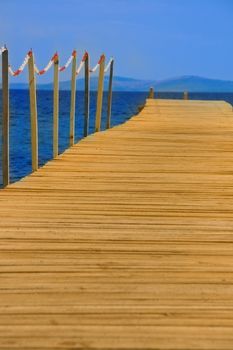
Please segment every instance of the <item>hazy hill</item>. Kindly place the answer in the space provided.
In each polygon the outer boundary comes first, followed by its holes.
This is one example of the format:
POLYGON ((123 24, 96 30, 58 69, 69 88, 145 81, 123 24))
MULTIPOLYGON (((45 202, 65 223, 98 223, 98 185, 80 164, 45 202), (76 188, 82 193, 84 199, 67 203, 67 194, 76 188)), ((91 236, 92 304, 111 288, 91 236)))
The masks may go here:
MULTIPOLYGON (((152 83, 151 81, 139 80, 131 78, 127 78, 123 77, 115 76, 113 82, 113 90, 116 91, 148 91, 152 83)), ((90 80, 90 89, 94 91, 97 90, 98 84, 98 77, 92 77, 90 80)), ((71 85, 70 81, 62 81, 64 82, 60 82, 60 89, 63 90, 69 90, 71 85)), ((83 90, 84 88, 84 80, 82 77, 81 79, 77 79, 77 90, 83 90)), ((40 85, 40 89, 46 90, 51 89, 53 85, 51 84, 43 84, 45 85, 40 85)), ((104 82, 104 89, 107 90, 108 88, 108 77, 105 77, 104 82)))
MULTIPOLYGON (((158 81, 150 80, 141 80, 130 78, 115 76, 113 84, 113 91, 148 91, 152 85, 156 91, 182 92, 186 90, 190 92, 233 92, 233 81, 227 81, 223 80, 211 79, 195 76, 185 76, 164 80, 158 81)), ((19 89, 26 89, 28 84, 19 83, 12 83, 10 88, 19 89)), ((90 86, 91 90, 97 90, 98 78, 94 76, 91 80, 90 86)), ((60 83, 60 90, 70 90, 70 81, 64 81, 60 83)), ((51 90, 53 87, 52 83, 48 84, 39 84, 37 89, 46 90, 51 90)), ((83 90, 84 84, 84 79, 77 79, 77 90, 83 90)), ((108 77, 106 77, 104 84, 105 89, 109 88, 108 87, 108 77)))
POLYGON ((233 81, 227 81, 223 80, 211 79, 195 76, 184 76, 181 77, 160 81, 154 84, 155 88, 159 91, 169 91, 182 92, 186 90, 192 92, 233 92, 233 81))

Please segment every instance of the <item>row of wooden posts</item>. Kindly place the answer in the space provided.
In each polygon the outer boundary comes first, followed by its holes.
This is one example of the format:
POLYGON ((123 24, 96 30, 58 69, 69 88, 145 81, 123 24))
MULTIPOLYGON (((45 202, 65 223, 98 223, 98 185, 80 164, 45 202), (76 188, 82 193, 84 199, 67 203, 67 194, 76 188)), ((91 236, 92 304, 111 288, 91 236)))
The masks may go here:
MULTIPOLYGON (((150 99, 154 99, 154 93, 155 95, 154 89, 152 86, 149 91, 148 99, 149 98, 150 99)), ((186 90, 183 94, 183 98, 184 100, 188 100, 189 98, 188 93, 186 90)))
MULTIPOLYGON (((8 56, 8 49, 2 52, 2 110, 3 114, 2 131, 2 165, 3 187, 5 187, 10 183, 9 168, 9 82, 9 76, 8 69, 9 65, 8 56)), ((32 171, 36 171, 38 168, 38 132, 37 109, 36 84, 34 65, 34 56, 32 52, 28 61, 29 81, 30 109, 31 139, 31 149, 32 171)), ((59 60, 58 56, 54 63, 54 79, 53 102, 53 157, 55 158, 58 154, 59 138, 58 140, 59 124, 59 60)), ((75 143, 75 117, 76 95, 76 77, 77 61, 76 54, 73 58, 72 67, 71 90, 70 121, 69 143, 71 147, 75 143)), ((101 127, 102 108, 104 83, 105 57, 103 54, 99 66, 99 72, 96 110, 95 129, 96 132, 100 131, 101 127)), ((84 127, 83 134, 85 138, 88 134, 89 126, 90 85, 90 80, 89 57, 87 53, 84 65, 85 76, 84 99, 84 127)), ((106 128, 110 128, 111 120, 112 91, 113 69, 114 61, 112 59, 110 67, 108 93, 107 112, 107 117, 106 128)))

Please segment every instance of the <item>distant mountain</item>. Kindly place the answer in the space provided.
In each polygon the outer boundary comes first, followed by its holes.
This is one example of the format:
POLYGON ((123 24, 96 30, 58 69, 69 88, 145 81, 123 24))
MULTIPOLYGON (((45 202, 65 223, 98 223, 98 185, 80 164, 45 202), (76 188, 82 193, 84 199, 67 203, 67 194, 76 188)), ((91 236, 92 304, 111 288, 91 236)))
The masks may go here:
POLYGON ((182 92, 186 90, 190 92, 233 92, 233 81, 227 81, 223 80, 211 79, 195 76, 184 76, 182 77, 174 78, 157 82, 154 86, 157 91, 167 91, 182 92))
MULTIPOLYGON (((150 86, 152 82, 150 81, 141 80, 130 78, 115 76, 113 80, 113 90, 116 91, 148 91, 150 86)), ((95 91, 97 90, 98 86, 98 77, 92 77, 90 80, 90 90, 95 91)), ((70 90, 70 85, 71 85, 70 81, 62 81, 64 82, 60 82, 60 89, 63 90, 70 90)), ((79 78, 81 79, 77 79, 77 90, 83 90, 84 88, 84 78, 79 78)), ((43 90, 51 90, 53 87, 52 83, 48 84, 40 85, 39 88, 43 90)), ((107 90, 108 88, 108 77, 105 77, 104 82, 104 89, 107 90)))
MULTIPOLYGON (((185 76, 164 80, 159 81, 149 80, 142 80, 130 78, 115 76, 113 82, 113 91, 148 91, 150 87, 154 87, 155 91, 163 92, 182 92, 186 90, 190 92, 233 92, 233 81, 227 81, 223 80, 211 79, 195 76, 185 76)), ((98 82, 98 77, 93 77, 90 81, 90 90, 97 90, 98 82)), ((12 83, 11 86, 12 89, 27 89, 29 85, 22 83, 12 83)), ((51 84, 39 84, 37 89, 44 90, 52 90, 54 84, 50 83, 51 84)), ((61 81, 60 84, 60 90, 70 90, 70 81, 61 81)), ((83 90, 84 86, 84 79, 77 79, 77 90, 83 90)), ((108 77, 105 77, 104 84, 104 89, 107 90, 108 88, 108 77)))

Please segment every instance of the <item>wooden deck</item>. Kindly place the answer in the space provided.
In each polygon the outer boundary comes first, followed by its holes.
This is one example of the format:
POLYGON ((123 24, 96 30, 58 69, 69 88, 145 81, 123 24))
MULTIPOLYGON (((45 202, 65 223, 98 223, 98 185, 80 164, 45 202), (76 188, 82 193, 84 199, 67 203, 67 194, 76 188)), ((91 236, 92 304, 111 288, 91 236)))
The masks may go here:
POLYGON ((107 131, 91 135, 30 176, 0 192, 0 349, 49 349, 97 349, 101 350, 120 349, 142 350, 157 349, 233 349, 233 114, 231 106, 223 102, 159 100, 147 100, 146 106, 141 113, 122 125, 107 131))

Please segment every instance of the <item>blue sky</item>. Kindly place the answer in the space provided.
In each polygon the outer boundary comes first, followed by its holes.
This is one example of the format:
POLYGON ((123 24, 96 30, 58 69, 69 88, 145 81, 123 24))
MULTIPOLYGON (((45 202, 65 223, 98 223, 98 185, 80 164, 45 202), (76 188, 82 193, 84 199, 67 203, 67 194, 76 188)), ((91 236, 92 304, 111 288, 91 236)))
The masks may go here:
MULTIPOLYGON (((183 75, 196 75, 214 78, 233 80, 233 0, 49 0, 0 0, 0 45, 5 44, 9 47, 11 65, 15 68, 20 65, 25 54, 31 47, 35 51, 37 65, 41 67, 45 65, 56 49, 60 56, 61 64, 65 61, 75 47, 81 55, 86 48, 89 52, 93 66, 102 52, 106 52, 106 57, 115 56, 116 68, 115 74, 123 76, 145 79, 163 79, 183 75)), ((51 80, 51 75, 40 77, 41 81, 46 82, 51 80)), ((26 72, 22 77, 18 77, 16 81, 24 81, 27 77, 26 72)), ((60 80, 69 78, 66 72, 60 80)))

